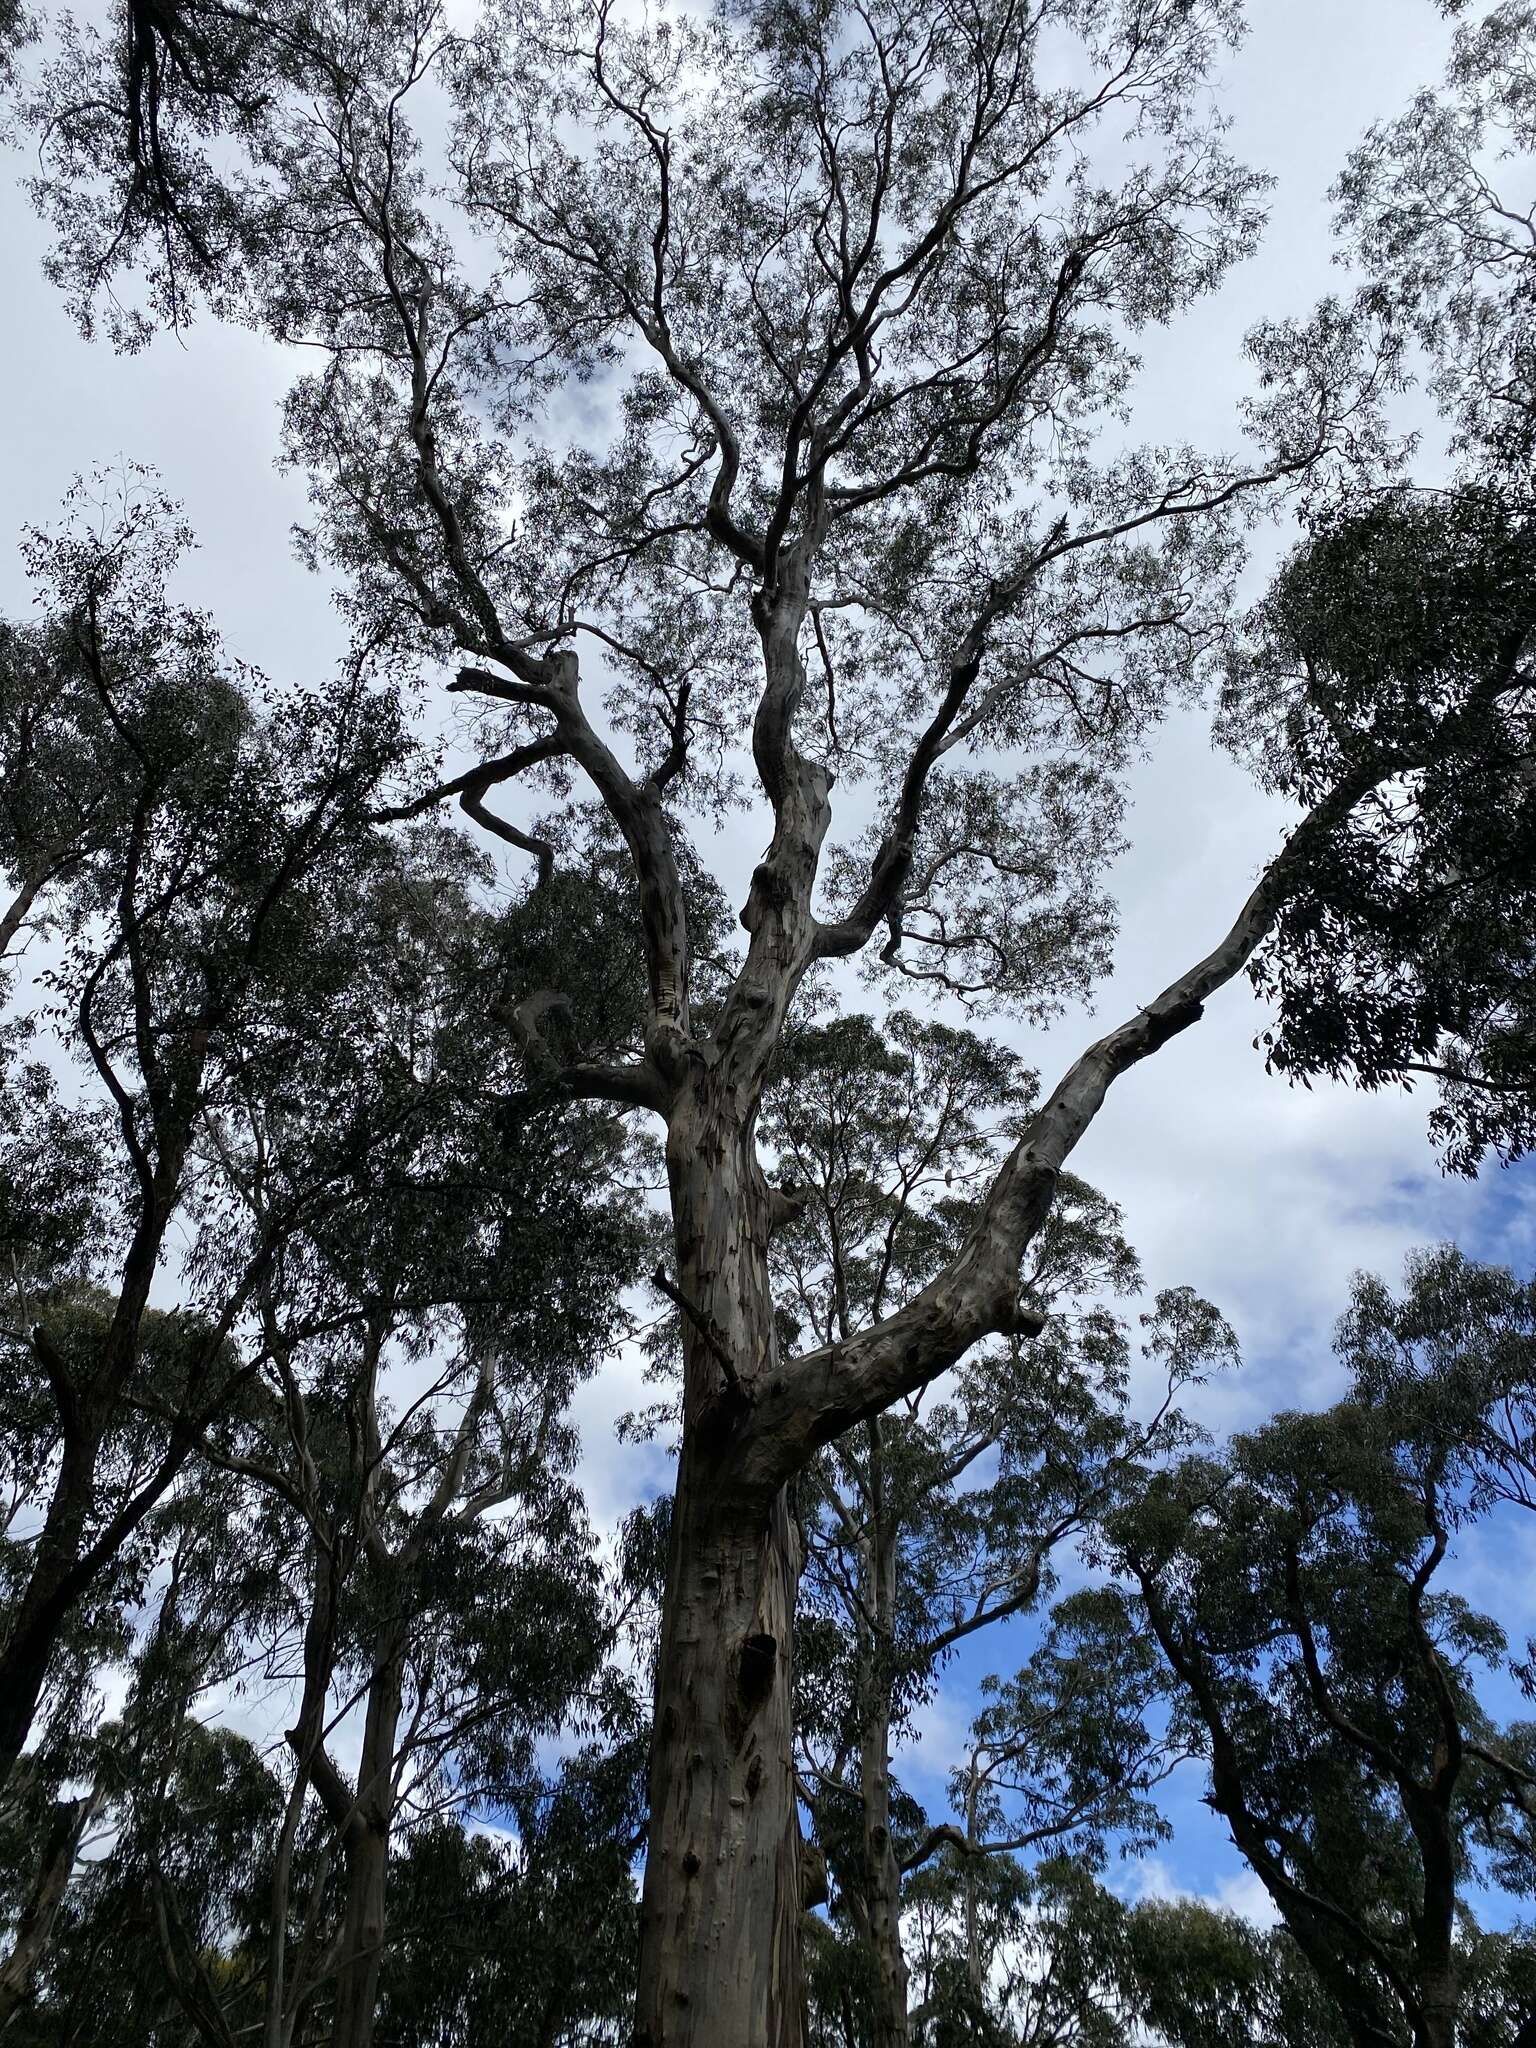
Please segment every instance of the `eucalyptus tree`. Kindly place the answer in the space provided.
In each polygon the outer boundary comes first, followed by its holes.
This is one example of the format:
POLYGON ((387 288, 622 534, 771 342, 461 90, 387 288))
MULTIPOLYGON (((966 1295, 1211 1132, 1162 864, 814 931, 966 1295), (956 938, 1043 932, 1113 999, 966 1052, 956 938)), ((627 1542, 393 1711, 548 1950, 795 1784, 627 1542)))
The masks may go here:
POLYGON ((1235 664, 1224 713, 1228 738, 1272 787, 1302 802, 1359 774, 1389 733, 1399 772, 1381 780, 1299 872, 1276 918, 1274 943, 1252 970, 1277 1015, 1263 1039, 1268 1062, 1290 1076, 1343 1075, 1366 1087, 1432 1085, 1440 1095, 1429 1122, 1450 1168, 1471 1173, 1487 1153, 1518 1159, 1536 1139, 1536 1036, 1529 941, 1536 870, 1536 674, 1533 670, 1536 500, 1502 483, 1346 498, 1317 513, 1307 543, 1286 563, 1251 620, 1252 636, 1235 664))
MULTIPOLYGON (((384 1956, 392 1837, 402 1828, 506 1794, 534 1771, 534 1743, 601 1709, 610 1626, 586 1517, 570 1477, 577 1444, 564 1411, 622 1329, 624 1283, 637 1272, 648 1234, 624 1170, 629 1144, 610 1116, 556 1116, 494 1009, 496 987, 548 947, 543 907, 480 901, 483 866, 464 840, 429 821, 337 887, 330 903, 333 1027, 268 1090, 233 1096, 206 1120, 205 1153, 228 1191, 208 1257, 237 1272, 302 1190, 344 1181, 348 1199, 304 1212, 255 1292, 250 1341, 259 1362, 241 1404, 197 1434, 200 1457, 245 1482, 288 1529, 283 1621, 269 1654, 293 1681, 292 1766, 271 1851, 260 2026, 270 2048, 304 2037, 322 2004, 336 2048, 361 2048, 371 2037, 384 1956), (299 1879, 296 1864, 316 1802, 326 1844, 299 1879), (338 1724, 359 1734, 354 1766, 335 1761, 338 1724)), ((203 2008, 218 2011, 217 1987, 203 1985, 203 2008)))
MULTIPOLYGON (((237 1971, 217 1942, 166 1944, 170 1977, 206 2040, 225 2048, 248 2028, 273 2045, 320 2038, 351 2048, 372 2040, 380 1979, 394 1931, 393 1864, 416 1830, 508 1797, 519 1781, 537 1777, 535 1743, 560 1732, 571 1715, 596 1718, 591 1695, 601 1695, 605 1616, 589 1541, 549 1427, 529 1429, 508 1398, 470 1460, 467 1430, 443 1425, 449 1399, 435 1392, 432 1455, 381 1399, 353 1398, 390 1450, 372 1487, 348 1486, 347 1457, 325 1454, 342 1426, 313 1395, 305 1403, 304 1447, 314 1467, 306 1542, 297 1548, 289 1615, 262 1667, 291 1678, 296 1701, 289 1770, 271 1773, 271 1820, 253 1844, 262 1889, 237 1971), (444 1479, 456 1453, 478 1478, 457 1492, 444 1479), (492 1499, 516 1511, 484 1519, 492 1499), (364 1501, 355 1532, 344 1507, 364 1501), (356 1762, 335 1760, 343 1741, 356 1762)), ((176 1919, 195 1927, 202 1909, 193 1867, 176 1919)))
MULTIPOLYGON (((1234 2048, 1344 2048, 1347 2037, 1313 1974, 1285 1930, 1262 1930, 1240 1914, 1191 1899, 1146 1899, 1130 1906, 1073 1857, 1055 1855, 1029 1868, 1006 1859, 981 1866, 975 1914, 965 1910, 974 1867, 950 1853, 926 1868, 913 1893, 914 2037, 925 2048, 1234 2048), (979 1985, 970 1958, 978 1942, 984 1961, 979 1985)), ((862 2048, 858 1977, 844 1953, 813 1937, 808 1951, 813 2048, 862 2048)), ((1510 2038, 1496 2032, 1468 2037, 1491 2044, 1510 2038)))
MULTIPOLYGON (((1459 448, 1483 474, 1525 470, 1536 455, 1536 99, 1536 13, 1526 0, 1500 0, 1457 28, 1442 89, 1420 91, 1401 116, 1373 125, 1334 186, 1339 222, 1368 278, 1366 302, 1427 352, 1434 390, 1455 426, 1459 448)), ((1441 0, 1444 13, 1470 13, 1461 0, 1441 0)))
MULTIPOLYGON (((1185 1433, 1171 1405, 1174 1387, 1232 1340, 1217 1316, 1186 1291, 1165 1293, 1148 1322, 1148 1353, 1172 1354, 1168 1387, 1150 1422, 1136 1423, 1128 1407, 1129 1352, 1121 1327, 1100 1296, 1135 1286, 1140 1272, 1112 1204, 1069 1176, 1020 1276, 1027 1299, 1052 1319, 1038 1344, 979 1347, 949 1380, 920 1389, 822 1451, 796 1488, 797 1523, 805 1561, 797 1642, 802 1795, 836 1879, 835 1911, 868 1957, 871 2041, 883 2048, 908 2040, 908 1983, 901 1933, 903 1884, 947 1843, 973 1858, 1069 1843, 1086 1855, 1107 1830, 1145 1831, 1152 1817, 1142 1797, 1163 1766, 1140 1713, 1156 1689, 1157 1667, 1122 1630, 1093 1627, 1088 1612, 1063 1608, 1028 1665, 1005 1683, 993 1682, 956 1803, 966 1822, 933 1824, 893 1780, 893 1749, 960 1643, 1038 1608, 1054 1583, 1053 1559, 1135 1486, 1145 1461, 1169 1454, 1185 1433)), ((974 1185, 987 1179, 1002 1145, 1028 1120, 1036 1082, 1005 1049, 969 1032, 896 1013, 882 1032, 858 1015, 789 1034, 765 1100, 761 1135, 793 1213, 769 1253, 781 1317, 816 1344, 845 1343, 952 1258, 975 1219, 974 1185)))
MULTIPOLYGON (((1479 1880, 1519 1893, 1530 1890, 1531 1731, 1499 1728, 1478 1703, 1477 1687, 1506 1654, 1502 1629, 1442 1583, 1455 1529, 1477 1509, 1459 1443, 1437 1422, 1435 1406, 1352 1399, 1321 1415, 1286 1415, 1234 1443, 1225 1460, 1192 1459, 1170 1469, 1113 1530, 1143 1616, 1180 1686, 1188 1728, 1210 1766, 1210 1801, 1266 1890, 1358 2048, 1451 2048, 1469 1988, 1486 1969, 1470 1895, 1479 1880)), ((1512 2041, 1536 2014, 1510 2015, 1512 2041)), ((1458 1340, 1455 1325, 1437 1333, 1447 1348, 1458 1340)))
POLYGON ((171 505, 145 480, 130 478, 94 510, 82 492, 65 527, 28 544, 43 613, 37 625, 7 630, 0 662, 0 735, 6 779, 4 866, 20 884, 7 919, 13 949, 39 944, 41 965, 27 980, 8 970, 0 1213, 12 1294, 5 1339, 20 1422, 13 1506, 0 1663, 0 1783, 23 1750, 69 1617, 182 1470, 197 1426, 228 1401, 250 1369, 230 1341, 291 1218, 274 1215, 243 1261, 173 1312, 152 1312, 148 1301, 175 1223, 195 1217, 200 1197, 194 1143, 208 1113, 229 1092, 269 1085, 303 1033, 324 1028, 328 989, 313 969, 334 878, 371 855, 367 810, 377 781, 404 753, 398 724, 364 657, 325 695, 287 694, 262 705, 255 680, 224 654, 210 620, 172 602, 166 580, 189 537, 171 505), (38 1051, 63 1051, 79 1080, 66 1091, 38 1051), (137 1390, 156 1394, 158 1426, 131 1405, 137 1390))
MULTIPOLYGON (((1137 328, 1186 313, 1256 238, 1262 184, 1223 153, 1209 83, 1238 11, 1223 0, 947 4, 929 11, 752 1, 686 20, 620 21, 606 6, 488 7, 461 29, 421 4, 308 10, 306 32, 333 53, 290 92, 276 60, 239 125, 249 153, 244 182, 223 187, 251 231, 215 281, 245 318, 321 352, 288 406, 288 451, 314 478, 313 557, 341 569, 359 622, 455 669, 450 689, 480 707, 482 740, 468 769, 441 784, 550 871, 577 803, 597 803, 626 849, 644 932, 644 993, 635 1030, 583 1041, 552 988, 529 988, 508 1014, 564 1093, 645 1109, 663 1120, 686 1356, 683 1435, 658 1677, 638 2032, 646 2043, 797 2041, 799 1892, 789 1638, 799 1559, 784 1489, 828 1443, 938 1377, 982 1339, 1037 1330, 1018 1278, 1068 1157, 1119 1076, 1197 1020, 1204 1002, 1272 944, 1281 907, 1328 884, 1335 838, 1426 889, 1438 879, 1414 809, 1417 774, 1457 737, 1462 696, 1481 686, 1507 708, 1514 672, 1452 673, 1422 716, 1388 676, 1341 703, 1308 667, 1259 694, 1305 710, 1316 687, 1335 749, 1275 778, 1301 815, 1213 948, 1072 1063, 1008 1151, 945 1267, 855 1338, 783 1355, 774 1323, 768 1243, 781 1218, 756 1150, 759 1104, 793 1001, 814 966, 857 958, 1038 1019, 1102 971, 1112 924, 1097 870, 1116 842, 1117 772, 1169 703, 1199 687, 1226 620, 1243 515, 1341 463, 1372 471, 1384 449, 1374 398, 1396 370, 1341 308, 1255 332, 1249 452, 1235 460, 1152 446, 1116 456, 1137 328), (767 843, 739 907, 748 940, 718 999, 695 1008, 686 829, 739 793, 758 807, 767 843), (619 388, 590 434, 560 392, 600 372, 619 388), (868 784, 828 853, 834 782, 868 784), (545 821, 489 806, 496 785, 550 805, 545 821), (450 131, 440 168, 418 139, 450 131)), ((1508 733, 1485 725, 1458 758, 1465 813, 1481 821, 1503 801, 1508 733)), ((56 190, 102 196, 92 176, 122 163, 81 148, 55 162, 56 190)), ((105 280, 131 248, 110 209, 81 223, 105 280)), ((72 101, 92 148, 115 132, 118 89, 72 101)), ((1509 1137, 1497 1115, 1471 1135, 1472 1152, 1509 1137)), ((1349 946, 1339 972, 1369 974, 1367 948, 1349 946)), ((1434 1029, 1436 1055, 1463 1030, 1448 1012, 1434 1029)))
MULTIPOLYGON (((236 1198, 206 1210, 202 1264, 238 1273, 297 1191, 344 1181, 348 1195, 287 1230, 232 1341, 255 1361, 234 1402, 194 1428, 194 1480, 141 1525, 128 1602, 174 1538, 171 1570, 121 1724, 90 1743, 109 1763, 112 1869, 87 1887, 87 1918, 112 1955, 126 2015, 170 2010, 200 2042, 368 2041, 391 1930, 385 1901, 399 1839, 490 1800, 533 1808, 537 1742, 577 1721, 593 1728, 625 1705, 606 1666, 612 1626, 582 1507, 568 1477, 575 1443, 562 1415, 574 1385, 604 1354, 623 1283, 646 1238, 614 1178, 622 1139, 601 1119, 551 1125, 508 1036, 486 1017, 486 992, 516 941, 517 909, 492 911, 472 899, 477 864, 464 843, 427 827, 412 859, 338 880, 332 945, 349 1015, 262 1092, 233 1090, 207 1117, 201 1146, 236 1198), (294 1705, 287 1769, 263 1763, 223 1724, 219 1698, 238 1680, 294 1705), (178 1616, 180 1531, 201 1541, 200 1616, 178 1616)), ((137 1413, 162 1417, 155 1384, 139 1382, 125 1397, 137 1413)))
POLYGON ((616 1739, 585 1745, 548 1781, 530 1780, 516 1790, 505 1811, 511 1831, 500 1837, 445 1827, 413 1833, 394 1879, 405 1933, 390 1943, 382 1979, 379 2038, 406 2040, 423 2048, 621 2048, 631 2035, 638 1914, 633 1867, 644 1840, 645 1739, 616 1733, 616 1739))
POLYGON ((967 2041, 1002 2048, 1026 2042, 1044 2048, 1123 2048, 1130 2039, 1115 1989, 1124 1908, 1074 1858, 1050 1858, 1030 1868, 1010 1859, 993 1859, 978 1873, 947 1856, 925 1872, 913 1899, 914 1982, 918 1992, 912 2035, 922 2048, 958 2048, 967 2041), (971 1958, 979 1940, 988 1963, 981 1987, 974 1982, 971 1958))
POLYGON ((1315 1976, 1284 1927, 1262 1930, 1241 1914, 1188 1899, 1142 1901, 1124 1913, 1112 1966, 1122 2007, 1146 2035, 1176 2048, 1343 2048, 1348 2038, 1315 1976))
POLYGON ((1378 1275, 1357 1274, 1335 1343, 1349 1374, 1353 1398, 1411 1435, 1444 1465, 1447 1491, 1461 1512, 1479 1515, 1505 1508, 1536 1509, 1536 1277, 1522 1281, 1507 1269, 1471 1260, 1453 1245, 1439 1245, 1409 1255, 1400 1294, 1395 1294, 1378 1275))

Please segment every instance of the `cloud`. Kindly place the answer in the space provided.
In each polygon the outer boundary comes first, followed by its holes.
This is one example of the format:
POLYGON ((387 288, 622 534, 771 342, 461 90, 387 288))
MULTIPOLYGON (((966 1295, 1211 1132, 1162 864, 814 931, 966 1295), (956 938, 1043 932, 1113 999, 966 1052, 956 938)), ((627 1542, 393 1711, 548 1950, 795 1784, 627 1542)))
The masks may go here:
POLYGON ((1183 1880, 1166 1857, 1151 1855, 1126 1864, 1108 1886, 1128 1904, 1192 1902, 1237 1915, 1261 1930, 1278 1924, 1279 1916, 1259 1879, 1247 1868, 1225 1875, 1210 1887, 1192 1886, 1183 1880))

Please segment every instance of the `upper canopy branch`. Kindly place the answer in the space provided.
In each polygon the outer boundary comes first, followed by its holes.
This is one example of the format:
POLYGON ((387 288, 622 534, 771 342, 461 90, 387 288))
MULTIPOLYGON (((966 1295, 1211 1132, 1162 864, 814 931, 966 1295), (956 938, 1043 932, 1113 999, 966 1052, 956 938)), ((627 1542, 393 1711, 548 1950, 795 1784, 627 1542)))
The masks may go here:
POLYGON ((1021 689, 1029 676, 1045 677, 1077 645, 1125 640, 1141 633, 1182 628, 1187 605, 1159 608, 1118 622, 1085 621, 1033 658, 1024 674, 1006 677, 974 695, 996 627, 1036 588, 1051 565, 1147 529, 1218 513, 1237 499, 1272 487, 1307 469, 1327 447, 1326 427, 1320 422, 1317 440, 1305 450, 1201 490, 1203 471, 1169 484, 1154 502, 1122 518, 1074 533, 1063 514, 1037 546, 1026 550, 1008 573, 991 581, 949 663, 944 688, 931 718, 912 747, 887 827, 874 855, 865 886, 844 917, 821 926, 816 941, 817 958, 843 958, 862 949, 882 924, 899 918, 902 896, 912 873, 915 846, 930 777, 940 758, 970 735, 1006 696, 1021 689))

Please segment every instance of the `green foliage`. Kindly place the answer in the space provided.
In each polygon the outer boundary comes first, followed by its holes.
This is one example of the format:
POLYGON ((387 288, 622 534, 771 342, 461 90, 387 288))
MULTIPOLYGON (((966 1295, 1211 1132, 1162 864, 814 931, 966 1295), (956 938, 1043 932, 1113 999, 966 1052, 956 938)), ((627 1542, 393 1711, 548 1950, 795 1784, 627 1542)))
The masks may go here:
POLYGON ((1123 1916, 1119 1967, 1122 1995, 1139 2020, 1173 2048, 1310 2048, 1343 2048, 1349 2037, 1319 1989, 1316 1979, 1284 1931, 1261 1932, 1239 1915, 1187 1900, 1143 1902, 1123 1916))
POLYGON ((632 1864, 643 1827, 644 1744, 630 1743, 606 1752, 588 1748, 567 1759, 553 1780, 530 1782, 505 1814, 512 1836, 489 1836, 438 1825, 413 1835, 395 1876, 400 1930, 384 1975, 376 2039, 387 2048, 574 2048, 577 2043, 620 2043, 627 2038, 639 1909, 632 1864))
POLYGON ((1160 1475, 1143 1500, 1111 1523, 1113 1541, 1140 1594, 1141 1610, 1181 1688, 1183 1724, 1210 1766, 1211 1798, 1341 2019, 1361 2039, 1403 2040, 1454 2012, 1484 1971, 1505 1968, 1471 1913, 1480 1882, 1526 1890, 1530 1867, 1530 1732, 1497 1729, 1477 1700, 1484 1674, 1506 1659, 1502 1628, 1441 1583, 1454 1531, 1498 1502, 1520 1501, 1532 1359, 1528 1290, 1444 1251, 1414 1261, 1403 1300, 1363 1278, 1340 1330, 1340 1350, 1355 1375, 1352 1396, 1324 1414, 1288 1414, 1235 1441, 1224 1458, 1189 1459, 1160 1475))
MULTIPOLYGON (((1536 151, 1536 14, 1526 0, 1502 0, 1457 29, 1443 91, 1420 91, 1403 114, 1368 131, 1334 188, 1339 223, 1368 279, 1364 305, 1427 352, 1434 391, 1457 428, 1459 445, 1476 465, 1506 472, 1529 463, 1536 450, 1536 357, 1536 250, 1529 233, 1530 178, 1536 151)), ((1461 13, 1464 0, 1443 9, 1461 13)))
POLYGON ((1228 691, 1228 729, 1259 751, 1269 781, 1308 803, 1356 778, 1368 787, 1346 819, 1289 872, 1276 929, 1251 971, 1278 1014, 1265 1042, 1271 1065, 1298 1077, 1348 1074, 1368 1088, 1427 1075, 1441 1087, 1431 1126, 1452 1168, 1470 1173, 1487 1150, 1519 1158, 1534 1133, 1530 877, 1536 873, 1536 786, 1528 770, 1535 740, 1528 649, 1536 618, 1536 535, 1528 502, 1470 486, 1447 494, 1398 494, 1326 514, 1255 615, 1256 649, 1228 691))

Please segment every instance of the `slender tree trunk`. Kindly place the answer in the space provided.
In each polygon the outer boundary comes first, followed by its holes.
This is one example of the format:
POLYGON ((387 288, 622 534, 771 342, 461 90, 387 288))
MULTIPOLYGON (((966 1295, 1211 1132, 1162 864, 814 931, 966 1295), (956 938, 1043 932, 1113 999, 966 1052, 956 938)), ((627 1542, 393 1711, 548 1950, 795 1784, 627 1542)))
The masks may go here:
POLYGON ((344 1900, 332 2048, 370 2048, 386 1932, 386 1892, 391 1829, 395 1802, 395 1754, 403 1687, 403 1646, 396 1625, 390 1623, 375 1646, 375 1670, 368 1697, 362 1753, 352 1814, 343 1832, 344 1900))
MULTIPOLYGON (((975 1854, 966 1854, 964 1877, 964 1928, 967 1980, 979 2010, 983 1992, 983 1975, 977 1907, 977 1860, 975 1854)), ((980 1784, 979 1761, 980 1751, 972 1750, 966 1784, 966 1842, 973 1849, 978 1838, 977 1819, 978 1796, 980 1784)))
POLYGON ((26 1746, 46 1681, 58 1636, 77 1598, 71 1578, 81 1555, 86 1524, 93 1501, 101 1432, 94 1422, 83 1421, 68 1432, 47 1516, 32 1553, 31 1571, 0 1654, 0 1790, 4 1786, 26 1746))
POLYGON ((873 1953, 875 1994, 871 2048, 908 2048, 908 1971, 901 1939, 901 1876, 890 1827, 890 1780, 887 1716, 881 1716, 878 1728, 866 1727, 861 1748, 861 1775, 863 1787, 865 1886, 870 1939, 873 1953))
MULTIPOLYGON (((307 1980, 308 1940, 301 1941, 292 1982, 289 1973, 289 1938, 294 1855, 317 1756, 322 1747, 326 1701, 335 1661, 335 1623, 338 1571, 334 1532, 330 1543, 312 1542, 312 1600, 304 1634, 302 1693, 295 1725, 285 1736, 295 1756, 295 1775, 279 1830, 267 1892, 268 1933, 261 2048, 289 2048, 313 1986, 307 1980)), ((312 1937, 322 1874, 313 1874, 306 1916, 306 1936, 312 1937)))
POLYGON ((797 1536, 784 1497, 754 1501, 732 1483, 731 1444, 750 1410, 752 1383, 773 1364, 775 1341, 767 1269, 768 1193, 753 1153, 751 1116, 693 1098, 672 1115, 668 1148, 685 1350, 684 1437, 675 1496, 656 1694, 636 2037, 639 2048, 801 2048, 806 2034, 800 1958, 802 1859, 792 1751, 790 1644, 800 1562, 797 1536))
MULTIPOLYGON (((1452 1923, 1450 1911, 1435 1912, 1419 1930, 1420 1964, 1418 1975, 1419 2012, 1414 2027, 1414 2048, 1457 2048, 1460 1990, 1456 1962, 1450 1934, 1452 1923)), ((1430 1896, 1426 1903, 1440 1904, 1441 1898, 1448 1902, 1452 1895, 1447 1887, 1425 1886, 1430 1896)), ((1448 1855, 1444 1865, 1448 1872, 1451 1867, 1448 1855)))
MULTIPOLYGON (((30 1573, 0 1651, 0 1792, 26 1745, 59 1637, 82 1593, 108 1559, 92 1556, 87 1530, 94 1505, 101 1452, 115 1405, 138 1357, 141 1328, 159 1251, 171 1215, 191 1120, 164 1145, 153 1183, 123 1261, 121 1287, 99 1358, 87 1379, 77 1381, 41 1323, 33 1328, 33 1349, 49 1380, 63 1431, 60 1464, 44 1524, 33 1550, 30 1573)), ((124 1541, 159 1496, 153 1488, 140 1488, 136 1500, 116 1519, 114 1542, 124 1541)), ((162 1461, 156 1476, 168 1487, 187 1451, 184 1445, 180 1457, 162 1461)))

